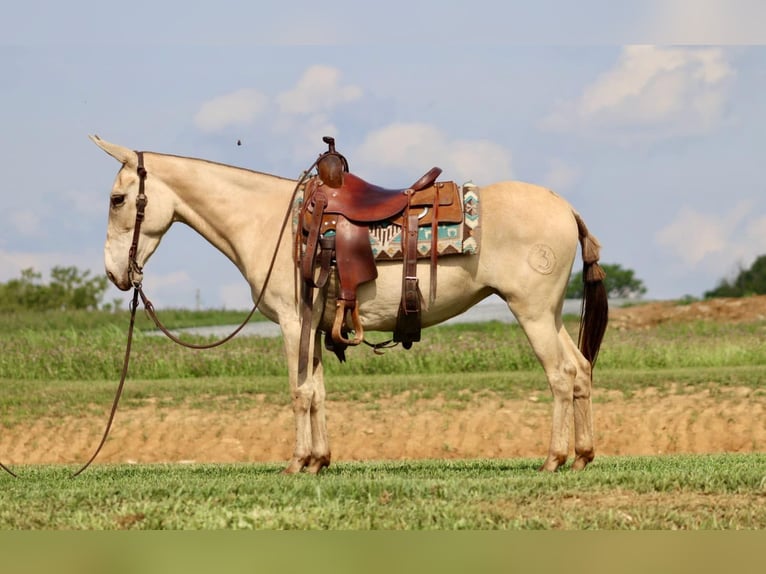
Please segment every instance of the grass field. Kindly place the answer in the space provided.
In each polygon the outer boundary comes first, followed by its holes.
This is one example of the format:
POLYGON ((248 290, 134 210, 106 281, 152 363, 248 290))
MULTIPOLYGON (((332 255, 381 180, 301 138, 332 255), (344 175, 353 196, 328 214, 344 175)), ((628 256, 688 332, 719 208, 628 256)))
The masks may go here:
MULTIPOLYGON (((766 527, 766 455, 760 453, 731 454, 647 457, 600 457, 583 473, 542 474, 535 471, 542 459, 447 460, 335 463, 321 476, 284 477, 274 464, 96 465, 75 480, 67 478, 74 469, 67 466, 15 466, 22 479, 0 474, 0 529, 274 529, 758 529, 766 527)), ((43 418, 102 413, 112 398, 121 363, 128 314, 17 315, 0 320, 0 433, 43 418)), ((545 397, 545 378, 522 332, 513 325, 491 323, 434 327, 412 351, 392 350, 381 358, 364 348, 353 349, 344 365, 329 357, 326 362, 333 399, 368 402, 408 392, 413 399, 439 396, 452 401, 487 392, 513 399, 538 391, 545 397)), ((738 387, 751 389, 750 397, 763 401, 766 370, 766 321, 738 324, 707 322, 662 325, 639 331, 608 330, 596 372, 596 384, 627 396, 651 387, 661 392, 738 387)), ((138 332, 123 410, 158 400, 167 408, 210 409, 214 397, 226 397, 227 409, 247 408, 255 396, 287 407, 286 374, 280 339, 238 338, 220 349, 198 352, 179 348, 170 341, 138 332)), ((177 313, 162 317, 173 327, 237 322, 242 315, 177 313)), ((138 329, 152 329, 147 319, 142 317, 138 329)), ((566 325, 575 333, 575 320, 566 325)))
POLYGON ((600 458, 585 472, 538 473, 535 467, 540 461, 517 460, 426 461, 345 463, 333 465, 322 476, 282 476, 275 465, 99 465, 74 480, 69 478, 72 468, 50 466, 23 468, 24 480, 0 477, 0 528, 27 529, 413 529, 752 529, 766 526, 766 454, 600 458))

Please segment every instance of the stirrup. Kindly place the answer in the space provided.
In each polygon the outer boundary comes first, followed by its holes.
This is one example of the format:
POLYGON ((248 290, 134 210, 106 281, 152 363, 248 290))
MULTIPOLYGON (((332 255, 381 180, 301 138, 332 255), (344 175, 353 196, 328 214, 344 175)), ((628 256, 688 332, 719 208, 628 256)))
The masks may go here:
POLYGON ((358 300, 351 301, 339 299, 337 301, 335 320, 333 324, 332 333, 333 340, 349 346, 355 346, 360 344, 363 340, 364 331, 360 319, 358 309, 358 300), (343 335, 342 330, 345 320, 346 312, 351 309, 351 313, 354 335, 354 339, 348 339, 343 335), (353 309, 349 308, 353 303, 353 309))

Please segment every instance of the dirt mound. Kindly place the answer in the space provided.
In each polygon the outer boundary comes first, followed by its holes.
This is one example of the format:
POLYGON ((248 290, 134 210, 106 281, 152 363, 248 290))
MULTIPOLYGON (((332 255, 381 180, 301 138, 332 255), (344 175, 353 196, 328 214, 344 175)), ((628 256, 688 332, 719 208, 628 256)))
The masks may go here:
POLYGON ((766 320, 766 295, 741 298, 719 298, 692 302, 687 304, 671 301, 666 301, 642 303, 624 307, 610 309, 610 328, 623 329, 648 328, 666 322, 686 322, 700 320, 707 320, 723 322, 750 322, 766 320))
MULTIPOLYGON (((387 459, 545 457, 550 433, 551 404, 543 399, 545 390, 522 400, 503 400, 491 396, 475 397, 462 408, 446 405, 439 398, 410 402, 405 395, 368 403, 328 401, 328 424, 334 461, 387 459)), ((597 452, 601 455, 737 452, 766 451, 766 396, 746 388, 723 388, 714 392, 683 389, 676 393, 662 394, 651 388, 627 398, 616 392, 598 388, 594 392, 594 409, 597 452)), ((293 450, 294 428, 291 409, 265 403, 244 412, 215 412, 185 408, 166 409, 155 406, 125 410, 118 413, 112 434, 97 462, 286 462, 293 450)), ((63 420, 39 420, 29 426, 13 428, 0 434, 0 450, 5 464, 40 463, 81 463, 88 458, 101 436, 103 420, 96 418, 72 418, 63 420)))

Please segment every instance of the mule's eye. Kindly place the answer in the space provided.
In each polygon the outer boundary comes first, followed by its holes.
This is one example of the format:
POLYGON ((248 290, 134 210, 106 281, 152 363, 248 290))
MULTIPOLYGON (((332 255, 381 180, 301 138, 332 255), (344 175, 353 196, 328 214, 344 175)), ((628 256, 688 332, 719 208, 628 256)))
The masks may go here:
POLYGON ((113 208, 117 208, 121 206, 125 203, 125 195, 114 195, 116 196, 111 196, 110 202, 112 207, 113 208))

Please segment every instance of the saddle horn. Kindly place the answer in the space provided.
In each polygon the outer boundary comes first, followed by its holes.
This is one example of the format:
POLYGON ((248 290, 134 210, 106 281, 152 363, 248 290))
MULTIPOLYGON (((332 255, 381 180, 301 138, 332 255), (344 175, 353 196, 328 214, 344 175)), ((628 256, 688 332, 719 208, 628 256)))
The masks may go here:
POLYGON ((324 152, 317 161, 317 171, 320 179, 328 186, 336 189, 342 187, 343 183, 343 174, 349 172, 349 167, 346 158, 335 149, 335 139, 329 135, 322 138, 324 143, 328 144, 328 151, 324 152))

